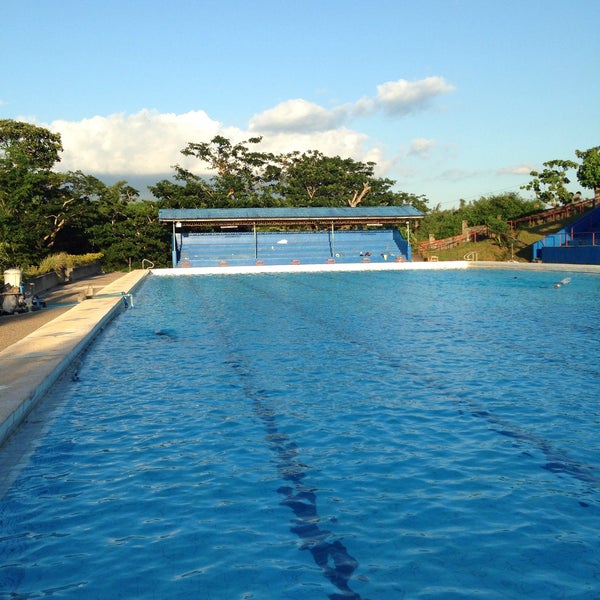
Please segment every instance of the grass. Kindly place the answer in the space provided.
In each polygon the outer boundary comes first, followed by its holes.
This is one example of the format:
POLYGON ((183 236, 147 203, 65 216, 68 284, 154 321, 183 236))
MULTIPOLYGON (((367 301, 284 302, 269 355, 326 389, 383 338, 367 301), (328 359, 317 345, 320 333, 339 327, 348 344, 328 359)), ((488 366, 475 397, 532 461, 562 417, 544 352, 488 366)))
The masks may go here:
POLYGON ((441 250, 434 253, 440 261, 446 261, 465 260, 465 256, 472 252, 477 253, 477 261, 503 261, 514 260, 520 262, 530 262, 533 257, 532 245, 539 240, 562 229, 571 223, 579 219, 583 215, 577 215, 569 218, 520 229, 516 233, 509 246, 504 246, 495 240, 490 239, 465 244, 446 250, 441 250))

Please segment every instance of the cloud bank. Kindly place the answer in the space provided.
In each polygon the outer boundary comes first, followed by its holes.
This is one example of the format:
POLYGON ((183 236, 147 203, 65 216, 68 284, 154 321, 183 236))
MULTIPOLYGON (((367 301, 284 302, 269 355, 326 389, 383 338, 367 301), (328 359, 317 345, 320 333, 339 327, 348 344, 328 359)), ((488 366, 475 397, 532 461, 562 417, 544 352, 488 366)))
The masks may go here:
MULTIPOLYGON (((328 155, 348 156, 358 160, 376 162, 381 175, 394 162, 394 158, 385 159, 384 152, 367 134, 353 129, 351 125, 353 117, 373 114, 396 118, 429 109, 435 99, 455 89, 441 77, 429 77, 418 81, 410 82, 402 79, 378 85, 374 97, 360 99, 356 102, 327 108, 301 98, 287 100, 251 117, 245 129, 228 126, 213 119, 204 110, 196 110, 181 114, 165 113, 144 109, 134 114, 119 113, 106 116, 96 116, 78 121, 57 120, 44 126, 61 134, 64 150, 60 166, 61 170, 78 170, 95 175, 128 174, 139 176, 170 172, 173 164, 179 164, 197 173, 205 167, 194 158, 184 157, 180 152, 190 142, 208 141, 216 135, 222 135, 236 142, 258 135, 263 135, 262 150, 276 153, 317 149, 328 155)), ((410 146, 412 154, 426 159, 436 144, 433 140, 416 139, 410 146)))
POLYGON ((115 114, 104 117, 97 116, 79 121, 55 121, 49 124, 48 128, 61 134, 64 151, 61 162, 61 168, 67 170, 79 169, 83 171, 97 174, 128 173, 136 175, 166 172, 176 162, 183 163, 183 156, 178 152, 193 140, 211 138, 224 130, 220 123, 209 118, 205 111, 192 111, 184 114, 160 113, 145 109, 133 115, 115 114))

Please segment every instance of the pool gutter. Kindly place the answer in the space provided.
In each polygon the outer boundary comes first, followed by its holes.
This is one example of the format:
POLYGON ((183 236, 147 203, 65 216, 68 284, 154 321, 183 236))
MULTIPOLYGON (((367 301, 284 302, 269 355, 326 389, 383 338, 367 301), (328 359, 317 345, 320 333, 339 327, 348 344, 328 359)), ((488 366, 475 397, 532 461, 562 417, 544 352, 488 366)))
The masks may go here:
POLYGON ((0 352, 0 447, 21 423, 39 400, 93 340, 109 321, 125 307, 123 295, 132 294, 140 285, 148 274, 147 270, 137 270, 126 274, 103 288, 101 293, 83 301, 22 339, 0 352))

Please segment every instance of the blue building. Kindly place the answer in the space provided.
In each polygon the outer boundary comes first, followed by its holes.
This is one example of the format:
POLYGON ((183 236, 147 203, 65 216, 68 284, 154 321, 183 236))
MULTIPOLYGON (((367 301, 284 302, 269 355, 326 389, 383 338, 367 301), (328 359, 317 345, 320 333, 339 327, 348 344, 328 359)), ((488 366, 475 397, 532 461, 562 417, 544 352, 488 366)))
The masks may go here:
POLYGON ((577 264, 600 264, 600 207, 596 207, 576 221, 559 231, 540 240, 533 245, 533 259, 546 263, 577 264))

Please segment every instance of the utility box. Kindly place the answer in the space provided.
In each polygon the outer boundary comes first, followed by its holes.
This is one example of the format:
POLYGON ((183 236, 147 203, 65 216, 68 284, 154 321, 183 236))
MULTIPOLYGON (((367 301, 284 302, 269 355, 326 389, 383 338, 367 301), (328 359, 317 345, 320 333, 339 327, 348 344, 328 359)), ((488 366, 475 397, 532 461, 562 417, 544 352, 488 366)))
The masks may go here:
POLYGON ((22 281, 22 271, 18 269, 9 269, 4 271, 4 285, 10 285, 11 287, 20 288, 22 281))

